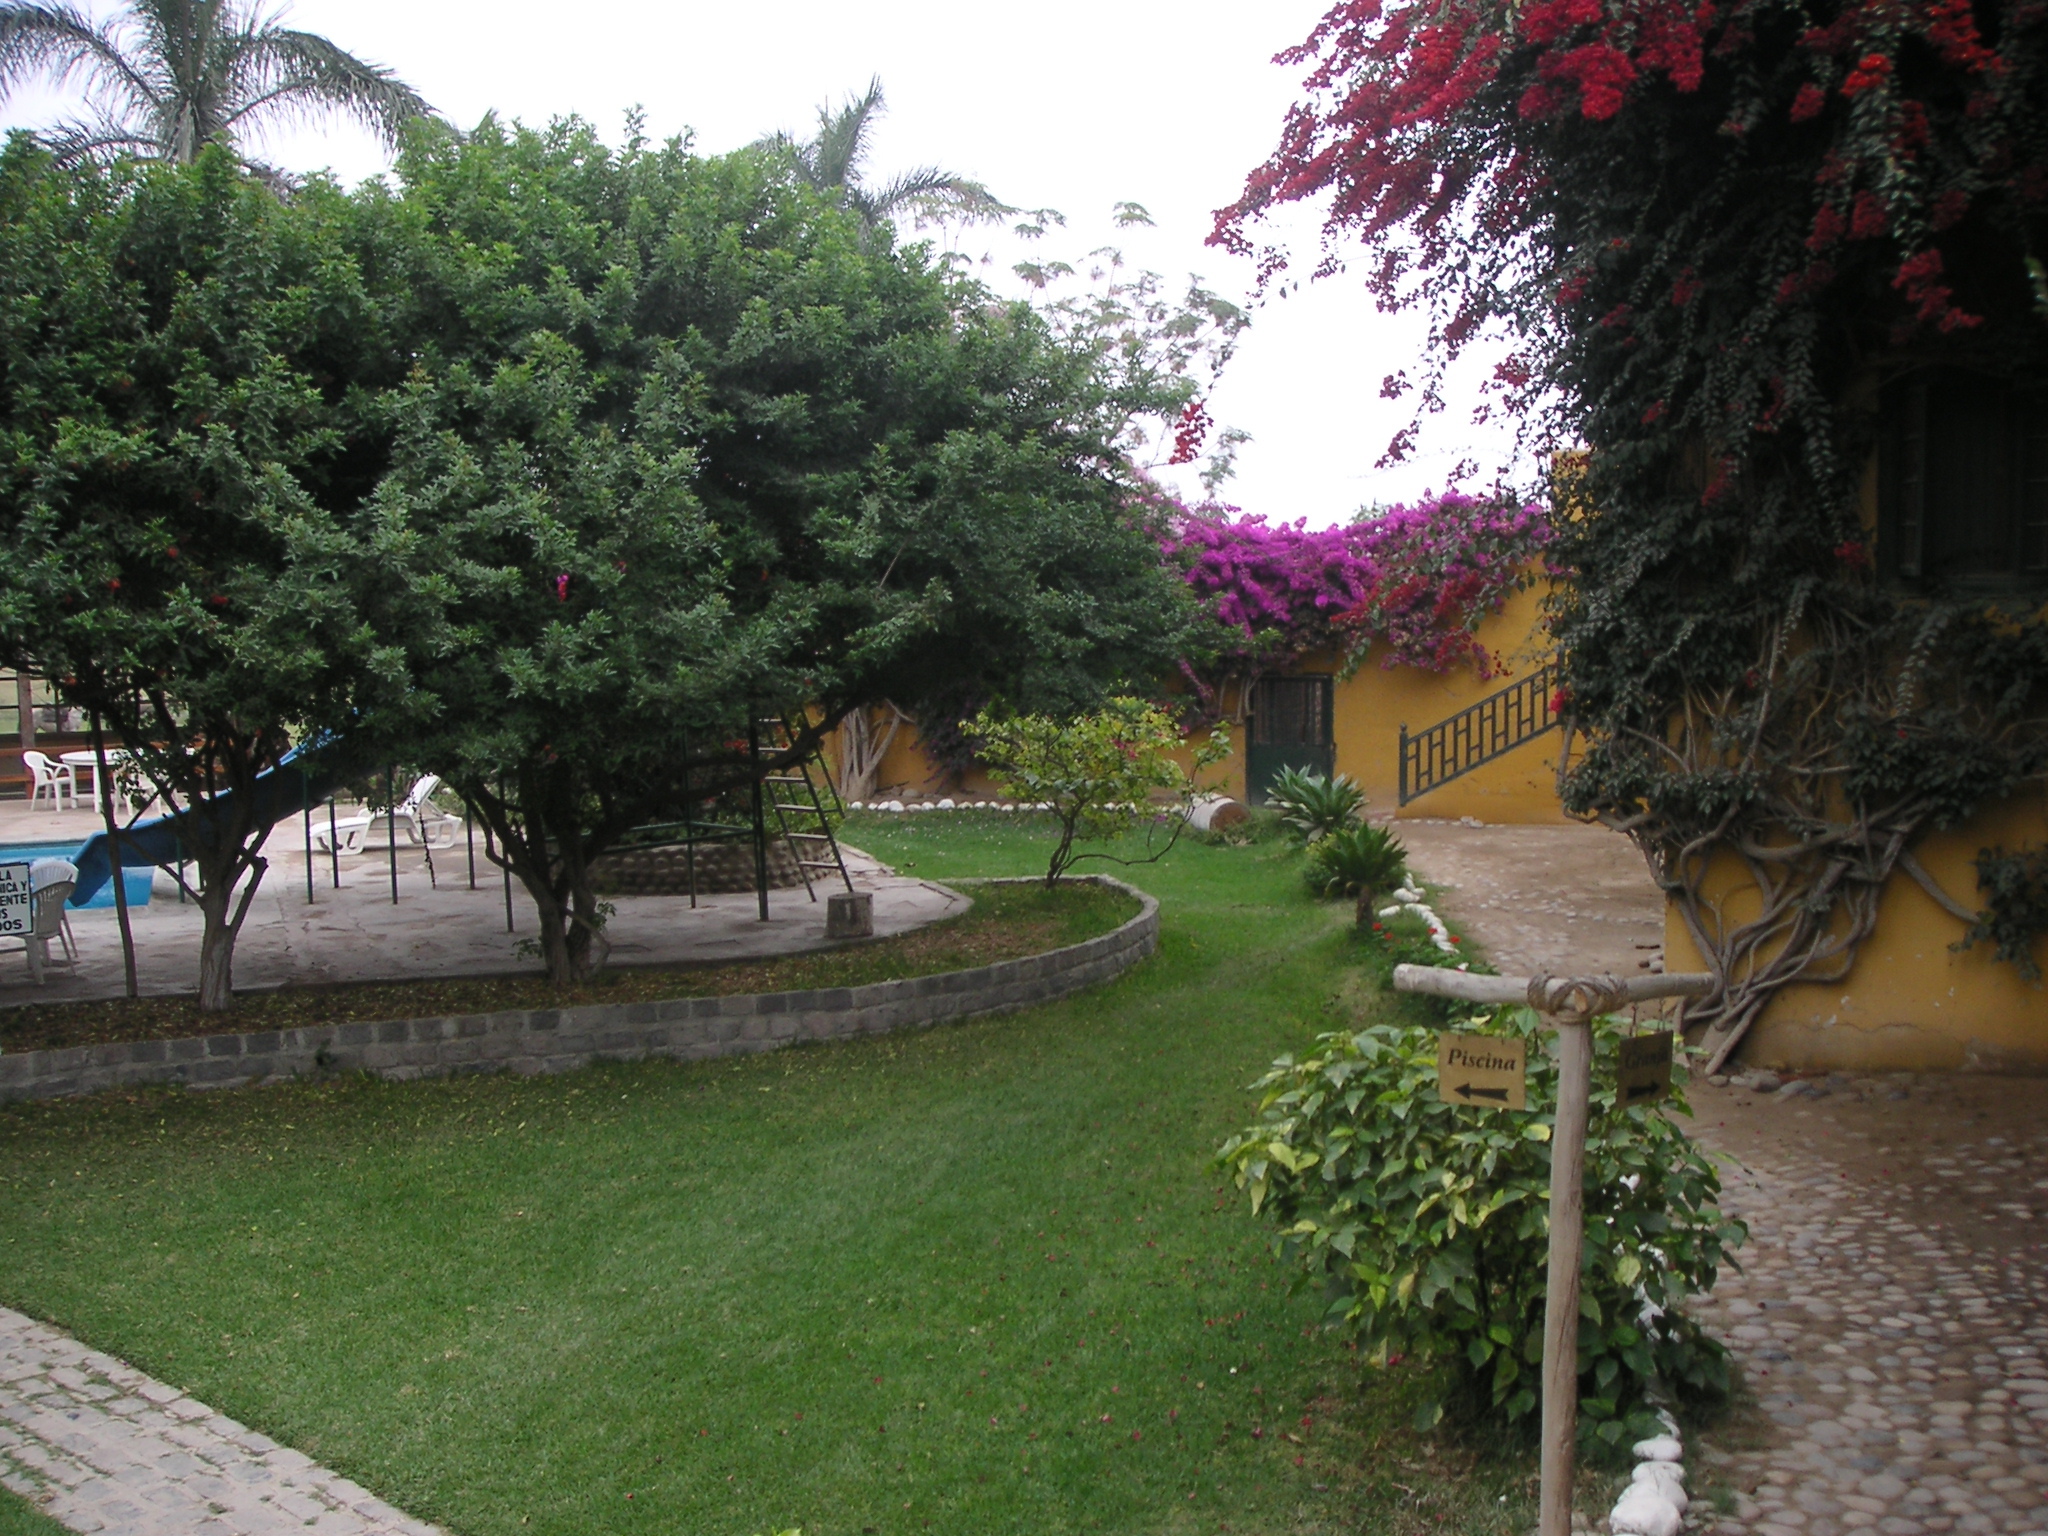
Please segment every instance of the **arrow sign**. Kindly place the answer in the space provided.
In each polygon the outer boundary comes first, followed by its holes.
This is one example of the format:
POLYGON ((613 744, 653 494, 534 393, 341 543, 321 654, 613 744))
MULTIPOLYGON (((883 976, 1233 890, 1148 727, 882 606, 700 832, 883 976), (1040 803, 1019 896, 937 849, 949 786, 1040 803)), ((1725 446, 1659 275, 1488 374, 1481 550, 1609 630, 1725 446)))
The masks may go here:
POLYGON ((1619 1042, 1617 1089, 1623 1107, 1636 1107, 1660 1102, 1670 1093, 1675 1039, 1670 1030, 1625 1038, 1619 1042))
POLYGON ((1438 1091, 1441 1102, 1518 1110, 1525 1108, 1526 1041, 1519 1037, 1476 1036, 1445 1032, 1438 1035, 1438 1091))
POLYGON ((1453 1091, 1461 1098, 1468 1101, 1475 1099, 1489 1099, 1505 1104, 1509 1097, 1509 1092, 1506 1088, 1491 1089, 1474 1087, 1466 1083, 1460 1083, 1453 1091))

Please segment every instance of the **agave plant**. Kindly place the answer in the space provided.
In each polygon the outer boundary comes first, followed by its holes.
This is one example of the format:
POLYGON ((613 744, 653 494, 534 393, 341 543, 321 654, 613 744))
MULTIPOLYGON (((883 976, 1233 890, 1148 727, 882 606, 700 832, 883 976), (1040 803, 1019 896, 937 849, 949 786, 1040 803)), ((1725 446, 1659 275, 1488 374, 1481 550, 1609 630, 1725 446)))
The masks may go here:
POLYGON ((1267 803, 1280 812, 1285 822, 1307 843, 1314 844, 1343 828, 1355 824, 1368 799, 1348 775, 1326 776, 1286 767, 1276 775, 1267 791, 1267 803))
POLYGON ((1379 895, 1399 889, 1406 877, 1406 850, 1402 843, 1383 828, 1353 821, 1316 842, 1310 851, 1305 877, 1317 895, 1356 897, 1359 923, 1365 924, 1379 895))

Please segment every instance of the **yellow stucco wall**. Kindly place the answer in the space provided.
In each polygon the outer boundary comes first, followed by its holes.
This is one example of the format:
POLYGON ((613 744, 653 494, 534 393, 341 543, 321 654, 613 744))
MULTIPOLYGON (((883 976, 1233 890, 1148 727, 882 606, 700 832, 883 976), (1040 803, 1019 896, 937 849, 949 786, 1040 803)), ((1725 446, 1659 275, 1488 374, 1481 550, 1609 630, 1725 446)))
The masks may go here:
MULTIPOLYGON (((2048 988, 2027 982, 1985 942, 1959 954, 1949 949, 1965 928, 1906 875, 1894 875, 1881 898, 1876 928, 1845 980, 1830 985, 1798 984, 1781 991, 1746 1035, 1737 1053, 1740 1062, 1782 1069, 2048 1071, 2048 988)), ((1972 909, 1980 902, 1972 860, 1981 848, 2002 845, 2009 850, 2048 841, 2048 794, 2033 792, 1985 809, 1961 828, 1931 835, 1915 848, 1920 862, 1952 898, 1972 909)), ((1699 954, 1675 911, 1666 916, 1666 963, 1671 970, 1700 969, 1699 954)), ((1745 892, 1729 890, 1733 880, 1722 886, 1732 916, 1743 916, 1745 892)))
MULTIPOLYGON (((1384 669, 1371 654, 1351 677, 1337 680, 1332 697, 1336 771, 1348 774, 1366 790, 1372 814, 1396 814, 1398 795, 1398 741, 1402 724, 1420 731, 1506 685, 1542 663, 1544 638, 1540 630, 1542 588, 1519 593, 1480 628, 1477 638, 1500 662, 1500 674, 1485 680, 1465 666, 1440 675, 1405 666, 1384 669)), ((1416 800, 1399 815, 1454 819, 1468 816, 1490 822, 1548 822, 1562 818, 1553 780, 1559 735, 1550 733, 1416 800)), ((978 767, 956 780, 940 773, 907 727, 896 736, 877 776, 878 796, 983 799, 995 793, 978 767)), ((1233 725, 1232 755, 1205 773, 1203 780, 1240 799, 1246 795, 1243 728, 1233 725)), ((1292 674, 1338 673, 1339 658, 1313 655, 1291 670, 1292 674)))

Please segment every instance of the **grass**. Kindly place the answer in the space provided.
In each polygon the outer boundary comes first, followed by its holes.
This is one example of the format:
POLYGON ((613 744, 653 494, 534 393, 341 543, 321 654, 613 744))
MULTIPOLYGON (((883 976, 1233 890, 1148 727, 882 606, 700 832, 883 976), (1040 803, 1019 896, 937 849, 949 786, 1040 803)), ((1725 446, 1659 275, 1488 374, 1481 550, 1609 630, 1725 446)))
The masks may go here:
MULTIPOLYGON (((1347 905, 1311 902, 1291 850, 1187 845, 1130 878, 1163 900, 1160 953, 1112 986, 1020 1015, 709 1065, 605 1067, 553 1078, 307 1084, 224 1094, 150 1093, 0 1109, 0 1301, 69 1328, 458 1534, 745 1536, 800 1525, 807 1536, 1107 1532, 1508 1536, 1533 1525, 1533 1461, 1407 1430, 1420 1382, 1365 1368, 1317 1328, 1315 1299, 1288 1293, 1263 1230, 1209 1163, 1215 1144, 1253 1112, 1244 1084, 1271 1059, 1361 1005, 1347 905)), ((1042 870, 1043 840, 994 816, 859 822, 847 836, 901 867, 938 879, 1042 870)))
POLYGON ((863 985, 885 979, 927 975, 1036 954, 1105 933, 1137 913, 1137 902, 1111 887, 1071 883, 1050 891, 1037 884, 982 886, 966 913, 906 934, 798 955, 701 965, 608 969, 580 986, 557 990, 542 976, 505 976, 291 988, 244 994, 231 1015, 204 1012, 190 995, 31 1004, 0 1010, 0 1049, 18 1051, 349 1022, 534 1008, 863 985))
POLYGON ((69 1536, 68 1529, 43 1513, 26 1499, 5 1489, 0 1489, 0 1536, 69 1536))

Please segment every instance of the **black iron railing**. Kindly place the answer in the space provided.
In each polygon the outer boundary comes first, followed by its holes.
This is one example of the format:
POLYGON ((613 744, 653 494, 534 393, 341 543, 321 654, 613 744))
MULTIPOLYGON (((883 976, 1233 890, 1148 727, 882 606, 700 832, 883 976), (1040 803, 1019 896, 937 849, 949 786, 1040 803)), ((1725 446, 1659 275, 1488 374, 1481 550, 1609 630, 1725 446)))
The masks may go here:
POLYGON ((1398 803, 1405 804, 1555 728, 1559 722, 1553 706, 1558 683, 1557 667, 1548 663, 1532 673, 1419 733, 1410 734, 1404 723, 1400 730, 1398 803))

